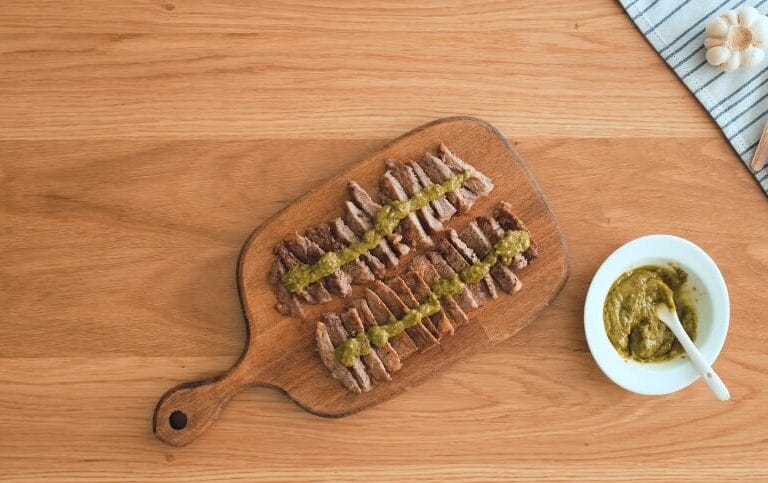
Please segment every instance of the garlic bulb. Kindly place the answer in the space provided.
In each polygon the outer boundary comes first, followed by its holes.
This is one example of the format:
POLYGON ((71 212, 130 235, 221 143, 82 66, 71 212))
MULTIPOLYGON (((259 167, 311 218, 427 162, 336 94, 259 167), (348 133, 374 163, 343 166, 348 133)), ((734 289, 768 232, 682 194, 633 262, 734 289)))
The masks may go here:
POLYGON ((720 67, 723 71, 730 71, 743 67, 753 67, 762 62, 765 56, 765 50, 768 46, 768 17, 761 14, 753 7, 745 7, 738 11, 728 10, 710 21, 706 28, 707 37, 705 41, 706 59, 709 64, 720 67))

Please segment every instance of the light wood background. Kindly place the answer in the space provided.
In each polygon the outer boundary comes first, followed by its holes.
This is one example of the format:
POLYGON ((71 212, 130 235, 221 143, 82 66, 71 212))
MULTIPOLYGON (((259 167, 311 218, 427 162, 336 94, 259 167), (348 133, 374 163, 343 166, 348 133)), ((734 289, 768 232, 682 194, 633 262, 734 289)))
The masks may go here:
POLYGON ((0 480, 160 481, 369 479, 532 479, 728 481, 768 479, 768 365, 765 305, 768 264, 768 202, 712 122, 611 0, 378 2, 147 0, 131 2, 5 0, 0 10, 0 480), (502 129, 529 163, 565 232, 572 259, 572 277, 560 297, 536 322, 512 339, 401 396, 365 413, 331 421, 307 414, 274 390, 254 388, 236 397, 213 429, 189 447, 173 450, 151 436, 151 413, 158 397, 172 385, 225 370, 239 355, 245 336, 233 277, 237 253, 251 230, 299 196, 403 132, 431 119, 456 114, 480 115, 502 129), (580 317, 587 284, 601 261, 622 242, 648 233, 673 233, 702 245, 722 268, 732 298, 732 325, 717 369, 734 394, 732 402, 716 403, 701 383, 668 397, 642 397, 622 390, 603 377, 586 348, 580 317))

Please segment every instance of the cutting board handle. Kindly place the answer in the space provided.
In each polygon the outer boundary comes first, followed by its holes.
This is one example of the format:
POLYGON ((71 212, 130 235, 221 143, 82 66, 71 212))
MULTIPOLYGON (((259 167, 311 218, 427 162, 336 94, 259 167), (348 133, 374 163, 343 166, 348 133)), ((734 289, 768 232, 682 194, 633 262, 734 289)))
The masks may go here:
POLYGON ((249 382, 242 364, 238 363, 226 373, 204 380, 181 384, 171 389, 159 400, 154 412, 153 423, 153 431, 160 440, 172 446, 185 446, 201 435, 212 425, 227 402, 236 394, 246 387, 249 382))

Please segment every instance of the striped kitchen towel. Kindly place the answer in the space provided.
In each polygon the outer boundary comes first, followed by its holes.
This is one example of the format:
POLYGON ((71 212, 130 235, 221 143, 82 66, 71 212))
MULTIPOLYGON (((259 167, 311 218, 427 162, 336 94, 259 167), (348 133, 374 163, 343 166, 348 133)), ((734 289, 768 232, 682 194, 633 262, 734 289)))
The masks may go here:
MULTIPOLYGON (((751 173, 749 166, 768 118, 768 57, 757 67, 725 73, 706 62, 704 44, 706 26, 710 19, 728 9, 737 10, 745 6, 753 6, 762 14, 768 13, 768 0, 619 0, 640 31, 707 110, 723 131, 728 140, 751 173)), ((768 195, 768 165, 754 175, 764 192, 768 195)))

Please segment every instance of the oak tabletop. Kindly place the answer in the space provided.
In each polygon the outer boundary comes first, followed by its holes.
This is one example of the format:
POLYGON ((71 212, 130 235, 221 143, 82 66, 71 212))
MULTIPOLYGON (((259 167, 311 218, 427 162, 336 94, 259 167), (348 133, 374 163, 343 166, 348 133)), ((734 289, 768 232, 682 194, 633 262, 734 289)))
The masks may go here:
POLYGON ((768 266, 768 202, 713 122, 648 45, 616 2, 610 0, 362 2, 147 0, 136 2, 6 0, 0 12, 0 480, 145 481, 423 479, 730 481, 768 479, 768 363, 765 306, 768 266), (246 337, 234 279, 237 254, 251 231, 288 204, 404 132, 430 120, 452 115, 477 115, 498 127, 522 155, 547 197, 565 235, 571 258, 571 276, 562 293, 536 321, 508 341, 470 358, 391 401, 344 419, 324 419, 305 412, 275 390, 254 387, 237 396, 208 433, 188 447, 172 448, 152 437, 151 418, 156 400, 172 385, 222 372, 238 358, 246 337), (602 260, 623 242, 649 233, 670 233, 690 239, 708 251, 723 272, 731 297, 731 327, 716 368, 731 389, 732 401, 716 402, 700 382, 667 397, 644 397, 622 390, 604 377, 590 356, 583 333, 582 308, 589 281, 602 260))

